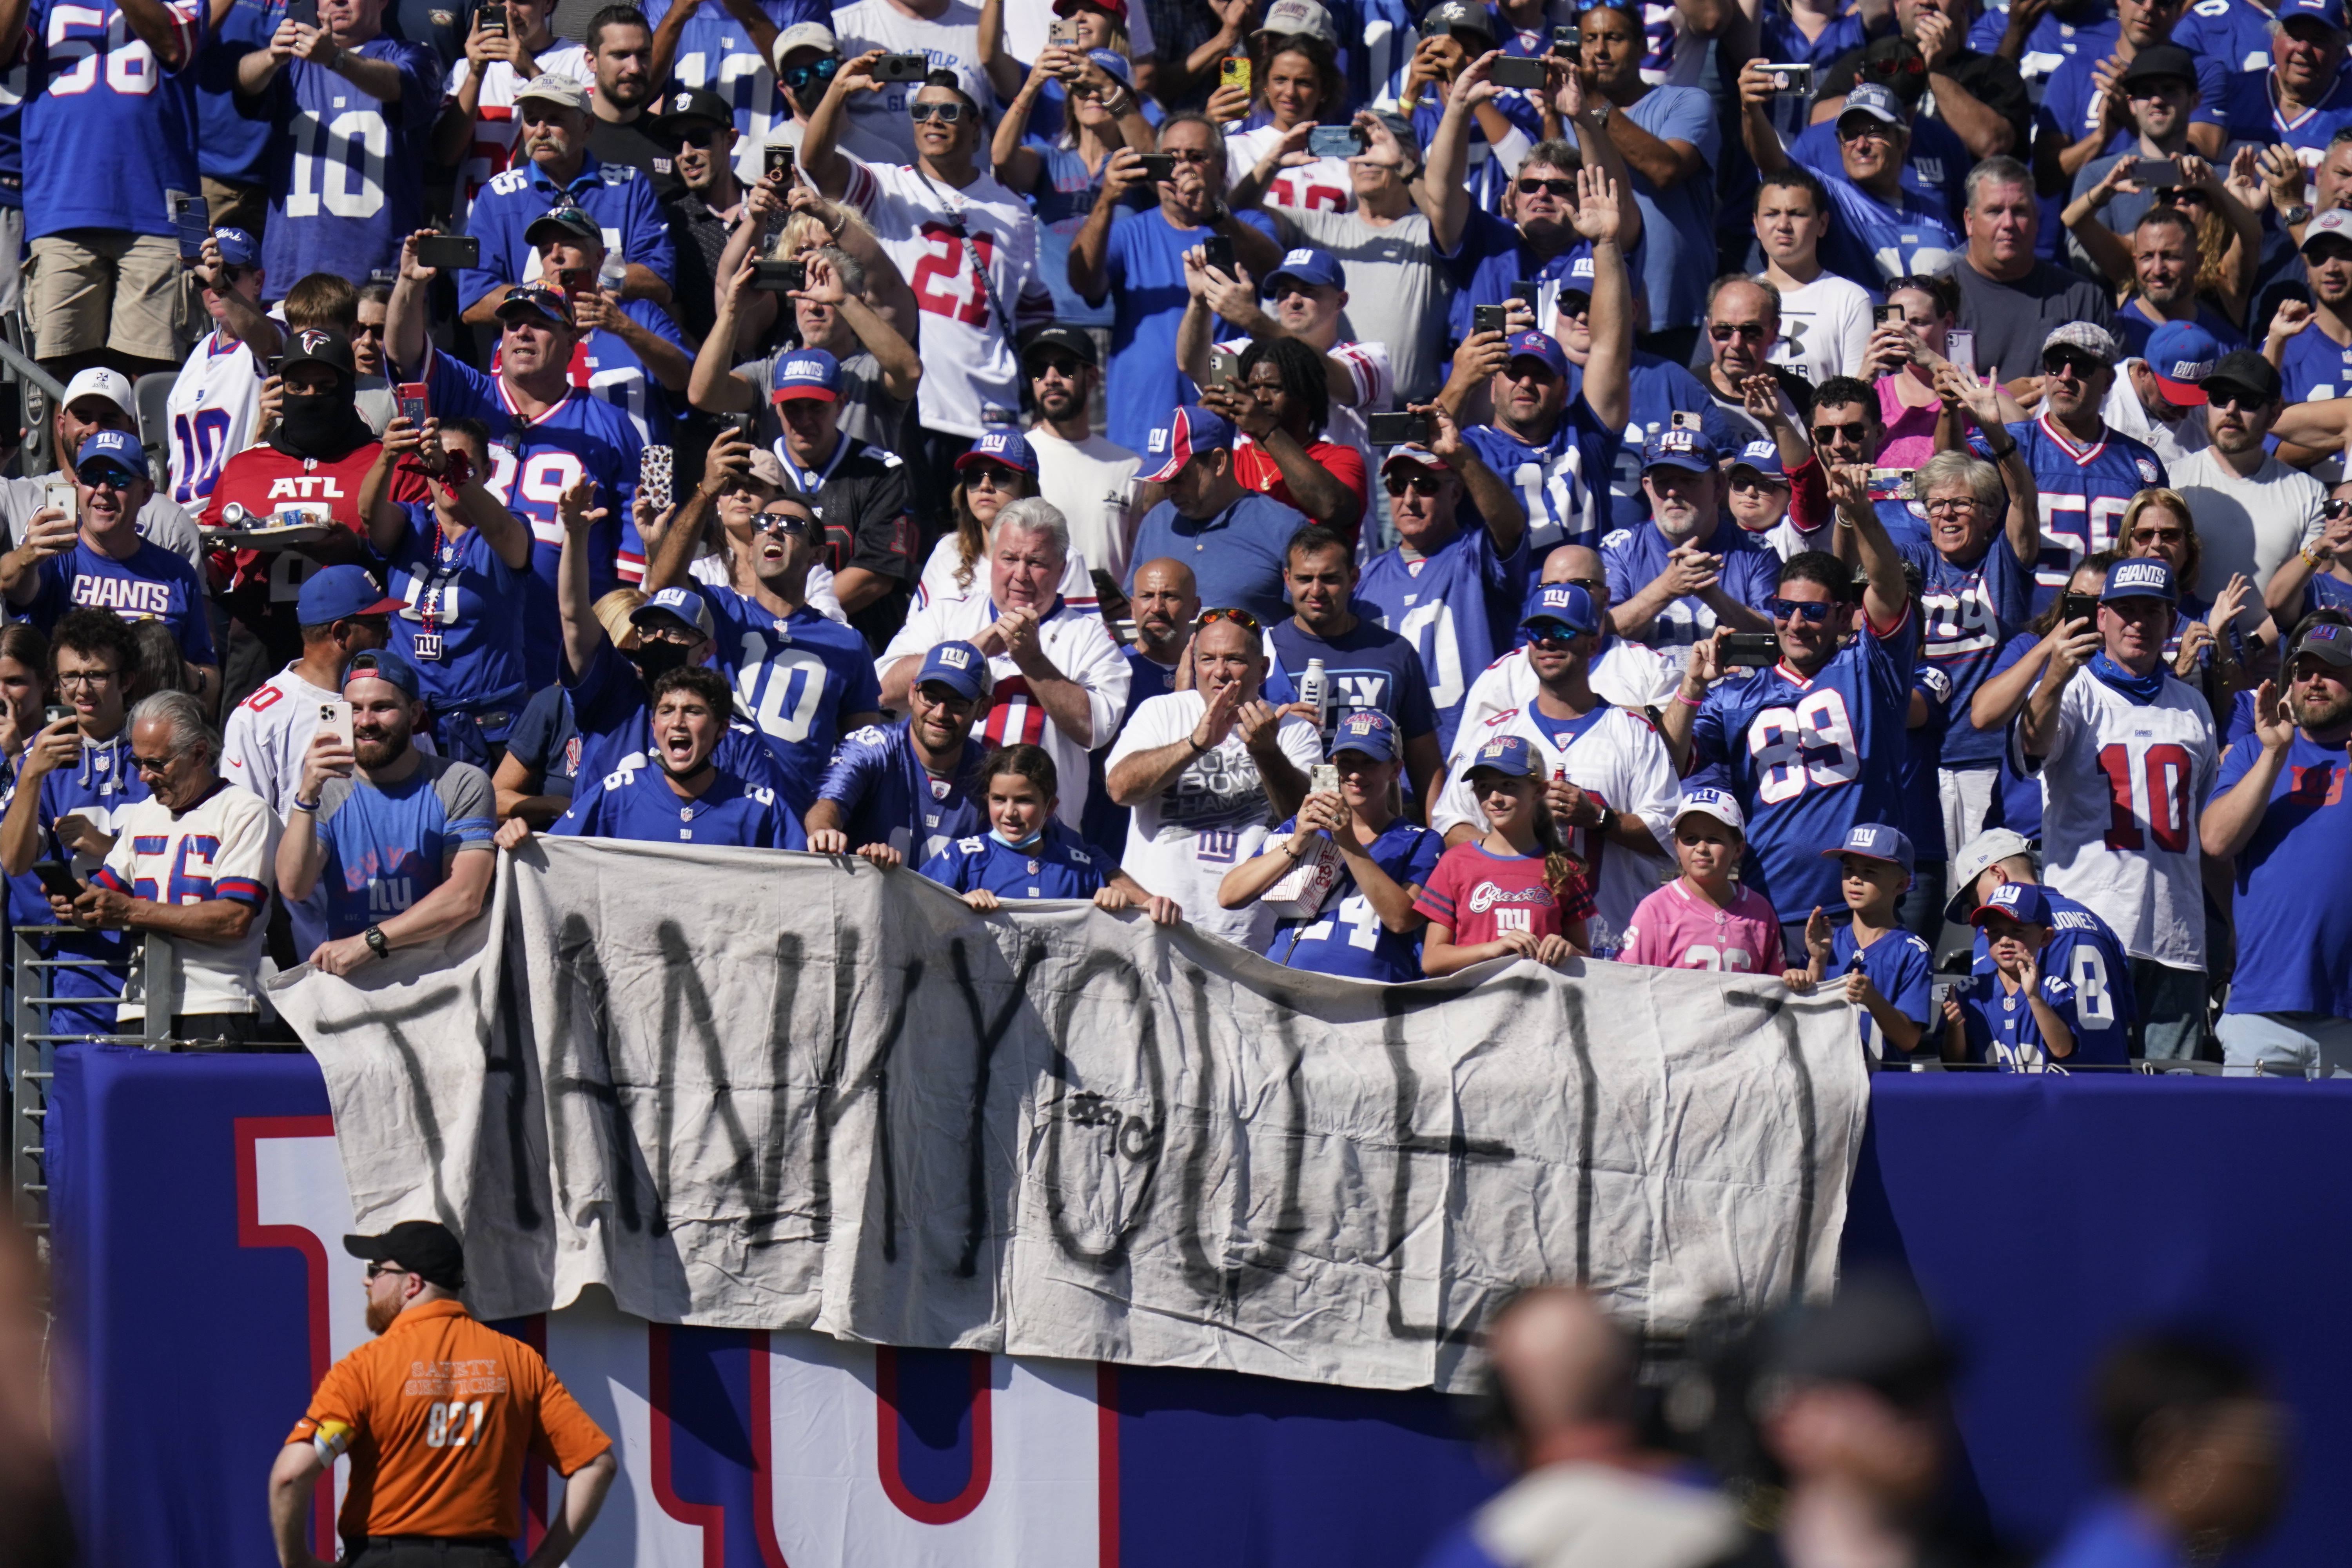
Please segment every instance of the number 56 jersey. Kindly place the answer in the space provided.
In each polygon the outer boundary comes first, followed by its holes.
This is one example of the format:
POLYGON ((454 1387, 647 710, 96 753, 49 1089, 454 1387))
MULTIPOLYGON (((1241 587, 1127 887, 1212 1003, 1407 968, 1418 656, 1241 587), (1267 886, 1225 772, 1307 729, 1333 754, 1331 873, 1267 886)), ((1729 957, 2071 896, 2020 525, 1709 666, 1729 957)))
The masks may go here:
POLYGON ((1902 619, 1889 628, 1872 627, 1863 615, 1855 637, 1809 681, 1784 661, 1745 680, 1727 679, 1712 689, 1693 728, 1694 771, 1716 770, 1739 800, 1748 817, 1748 856, 1742 878, 1769 900, 1782 921, 1802 920, 1815 908, 1843 909, 1839 862, 1822 852, 1839 844, 1853 825, 1902 821, 1900 782, 1908 742, 1906 730, 1916 618, 1907 604, 1902 619))

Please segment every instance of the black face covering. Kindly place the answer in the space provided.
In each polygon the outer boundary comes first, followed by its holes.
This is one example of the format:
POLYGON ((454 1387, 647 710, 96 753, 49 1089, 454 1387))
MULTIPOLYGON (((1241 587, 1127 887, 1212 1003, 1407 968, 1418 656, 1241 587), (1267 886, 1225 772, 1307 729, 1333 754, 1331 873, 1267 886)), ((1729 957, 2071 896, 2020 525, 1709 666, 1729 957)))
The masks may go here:
POLYGON ((644 680, 649 683, 669 670, 684 667, 688 661, 688 649, 682 645, 665 639, 643 640, 637 648, 626 654, 644 680))
POLYGON ((272 442, 292 456, 327 459, 338 458, 373 437, 346 395, 287 395, 282 401, 280 422, 272 442))

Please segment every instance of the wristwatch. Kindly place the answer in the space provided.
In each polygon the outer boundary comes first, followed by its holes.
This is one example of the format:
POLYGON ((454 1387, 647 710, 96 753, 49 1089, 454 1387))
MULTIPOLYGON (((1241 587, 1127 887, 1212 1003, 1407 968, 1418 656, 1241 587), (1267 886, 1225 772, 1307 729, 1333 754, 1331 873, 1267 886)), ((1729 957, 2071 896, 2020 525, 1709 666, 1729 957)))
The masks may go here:
POLYGON ((1598 835, 1605 837, 1612 833, 1619 819, 1619 814, 1604 805, 1601 808, 1601 816, 1594 830, 1598 835))
POLYGON ((380 960, 388 958, 391 950, 389 942, 380 924, 373 924, 362 933, 364 942, 375 956, 380 960))
POLYGON ((2308 204, 2298 203, 2280 210, 2279 216, 2282 224, 2288 227, 2299 226, 2308 222, 2314 215, 2314 210, 2308 204))

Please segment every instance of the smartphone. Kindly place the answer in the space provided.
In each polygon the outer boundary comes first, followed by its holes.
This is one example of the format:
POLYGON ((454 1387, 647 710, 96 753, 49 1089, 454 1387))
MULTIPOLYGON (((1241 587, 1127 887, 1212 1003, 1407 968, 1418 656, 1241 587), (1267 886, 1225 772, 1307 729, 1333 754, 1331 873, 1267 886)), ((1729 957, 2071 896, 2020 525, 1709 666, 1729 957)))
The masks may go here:
POLYGON ((1426 445, 1431 437, 1431 426, 1427 415, 1401 411, 1373 412, 1366 416, 1368 439, 1373 446, 1426 445))
POLYGON ((1549 69, 1542 58, 1505 56, 1496 59, 1489 72, 1489 79, 1501 88, 1519 89, 1540 89, 1546 83, 1549 69))
POLYGON ((1907 326, 1907 317, 1903 306, 1888 304, 1876 307, 1874 312, 1874 320, 1877 325, 1907 326))
POLYGON ((479 264, 480 238, 468 235, 434 234, 416 241, 416 258, 420 265, 436 268, 472 268, 479 264))
POLYGON ((1734 633, 1725 637, 1718 645, 1720 661, 1725 668, 1769 668, 1780 662, 1780 653, 1778 638, 1770 633, 1734 633))
POLYGON ((1237 87, 1245 92, 1250 91, 1253 84, 1252 61, 1245 56, 1228 56, 1220 64, 1220 87, 1237 87))
POLYGON ((1349 126, 1318 126, 1310 132, 1306 150, 1315 157, 1350 158, 1362 152, 1367 144, 1366 135, 1358 127, 1349 126))
POLYGON ((43 716, 44 727, 76 720, 76 710, 68 705, 52 703, 45 707, 43 716))
POLYGON ((1075 47, 1079 44, 1079 24, 1073 18, 1057 20, 1050 26, 1048 32, 1048 43, 1054 47, 1075 47))
POLYGON ((1234 243, 1228 236, 1211 235, 1202 241, 1204 265, 1231 277, 1235 273, 1237 265, 1234 243))
POLYGON ((724 426, 740 438, 756 447, 757 416, 755 413, 737 413, 725 416, 724 426))
POLYGON ((1808 96, 1811 91, 1812 68, 1809 63, 1768 63, 1761 68, 1769 73, 1774 93, 1778 96, 1808 96))
POLYGON ((183 195, 173 198, 179 258, 184 262, 194 263, 201 260, 204 243, 211 232, 205 202, 202 197, 183 195))
POLYGON ((1704 423, 1702 416, 1694 412, 1675 410, 1670 412, 1669 429, 1704 433, 1704 423))
POLYGON ((338 700, 319 704, 320 718, 318 732, 337 737, 347 750, 352 745, 352 709, 349 701, 338 700))
POLYGON ((1310 793, 1336 793, 1339 788, 1339 773, 1335 764, 1325 763, 1314 764, 1310 767, 1310 793))
POLYGON ((1172 154, 1158 153, 1139 154, 1138 167, 1140 177, 1147 182, 1160 182, 1171 180, 1175 170, 1175 160, 1172 154))
POLYGON ((1230 350, 1213 347, 1210 353, 1208 373, 1210 385, 1226 385, 1237 380, 1239 375, 1238 354, 1230 350))
POLYGON ((888 54, 876 63, 872 75, 877 82, 921 82, 927 79, 931 68, 928 54, 888 54))
POLYGON ((287 9, 285 20, 315 29, 320 26, 320 16, 317 0, 290 0, 287 9))
POLYGON ((673 503, 674 451, 667 445, 647 444, 642 450, 638 491, 656 511, 673 503))
POLYGON ((1498 303, 1488 305, 1475 305, 1473 309, 1473 333, 1507 332, 1507 306, 1498 303))
POLYGON ((2068 591, 2061 595, 2058 625, 2063 626, 2076 620, 2088 620, 2093 630, 2096 628, 2099 599, 2096 595, 2068 591))
POLYGON ((1975 350, 1975 330, 1955 327, 1947 331, 1946 358, 1973 375, 1978 372, 1975 350))
POLYGON ((2177 185, 2181 183, 2179 164, 2178 159, 2161 159, 2141 158, 2133 161, 2131 171, 2128 177, 2144 187, 2177 185))
POLYGON ((429 386, 423 383, 399 384, 395 393, 400 416, 419 429, 430 416, 429 386))
POLYGON ((68 520, 77 519, 79 512, 79 492, 74 483, 60 480, 47 483, 44 488, 43 502, 44 508, 60 510, 68 520))
POLYGON ((1551 30, 1550 52, 1553 56, 1573 59, 1580 57, 1580 31, 1576 26, 1555 26, 1551 30))
POLYGON ((47 893, 69 900, 77 898, 85 889, 65 863, 53 860, 37 861, 30 868, 47 893))
POLYGON ((795 160, 795 149, 789 145, 770 145, 764 149, 764 172, 767 175, 776 177, 780 184, 790 184, 793 180, 795 160))
POLYGON ((806 288, 806 261, 801 258, 777 260, 762 259, 752 262, 753 274, 750 287, 758 291, 785 292, 806 288))
POLYGON ((489 0, 479 7, 480 29, 486 33, 507 33, 509 26, 507 9, 502 0, 489 0))

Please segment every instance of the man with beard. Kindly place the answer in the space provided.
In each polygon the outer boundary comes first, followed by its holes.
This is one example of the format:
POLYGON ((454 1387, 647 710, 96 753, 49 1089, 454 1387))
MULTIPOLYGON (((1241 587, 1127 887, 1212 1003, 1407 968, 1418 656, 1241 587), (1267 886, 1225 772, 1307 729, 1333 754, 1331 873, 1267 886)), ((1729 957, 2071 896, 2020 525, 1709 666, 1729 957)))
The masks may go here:
POLYGON ((341 690, 351 710, 351 737, 319 729, 303 756, 301 779, 275 858, 278 886, 293 917, 297 951, 325 973, 343 975, 401 947, 434 941, 478 915, 492 880, 495 800, 488 777, 479 767, 416 751, 412 739, 424 712, 417 671, 396 653, 371 650, 353 657, 341 690))
MULTIPOLYGON (((2036 613, 2062 590, 2074 566, 2085 558, 2117 548, 2120 520, 2131 498, 2144 488, 2168 485, 2165 467, 2150 448, 2109 427, 2100 411, 2115 379, 2117 347, 2106 327, 2075 320, 2049 331, 2041 347, 2038 382, 2042 403, 2037 417, 2007 425, 2004 440, 1979 435, 1976 448, 1996 462, 2007 464, 2010 447, 2021 452, 2040 500, 2042 541, 2036 577, 2036 613)), ((1998 407, 1989 398, 1969 403, 1979 420, 1998 419, 1998 407)), ((2023 369, 1999 361, 2004 372, 2023 369)), ((1979 422, 1979 432, 1995 427, 1979 422)))
POLYGON ((662 204, 677 266, 677 307, 687 332, 698 341, 709 334, 713 323, 718 267, 732 227, 742 214, 747 194, 731 163, 736 134, 727 100, 708 90, 678 90, 667 96, 655 131, 676 146, 674 169, 682 189, 662 204))
POLYGON ((1297 814, 1307 795, 1308 770, 1324 760, 1321 740, 1312 721, 1271 706, 1260 695, 1266 665, 1255 621, 1213 607, 1204 613, 1189 649, 1194 684, 1140 704, 1107 760, 1108 788, 1113 799, 1133 811, 1121 867, 1137 883, 1163 894, 1189 911, 1197 929, 1263 952, 1277 912, 1262 900, 1236 910, 1221 908, 1216 893, 1224 873, 1257 856, 1271 824, 1297 814))
POLYGON ((330 1368, 271 1468, 268 1490, 271 1528, 281 1568, 321 1568, 306 1542, 318 1486, 345 1453, 352 1458, 351 1485, 338 1529, 346 1541, 404 1537, 399 1543, 362 1549, 351 1560, 397 1563, 425 1556, 446 1568, 483 1568, 514 1560, 503 1542, 523 1532, 520 1482, 527 1453, 540 1455, 564 1480, 562 1502, 534 1550, 534 1562, 561 1564, 593 1522, 618 1469, 610 1442, 527 1343, 476 1321, 463 1305, 464 1259, 457 1239, 436 1221, 398 1223, 381 1236, 345 1236, 344 1250, 367 1262, 365 1323, 374 1338, 330 1368), (488 1375, 467 1378, 462 1407, 451 1380, 415 1377, 418 1366, 488 1368, 488 1375), (464 1420, 465 1446, 452 1444, 448 1428, 464 1420))
POLYGON ((608 254, 603 231, 584 208, 566 202, 551 208, 524 232, 537 257, 541 279, 566 295, 579 335, 569 375, 598 397, 627 413, 644 442, 667 442, 680 401, 687 395, 693 356, 668 311, 662 306, 605 291, 600 279, 608 254))
MULTIPOLYGON (((1173 689, 1202 605, 1192 571, 1178 560, 1162 558, 1148 561, 1135 570, 1129 608, 1135 629, 1135 641, 1120 650, 1130 669, 1129 696, 1118 727, 1121 731, 1141 703, 1173 689)), ((1110 799, 1103 776, 1108 744, 1092 751, 1091 794, 1082 835, 1086 842, 1100 845, 1123 845, 1128 834, 1129 811, 1110 799)))
POLYGON ((887 728, 869 725, 845 736, 805 819, 810 851, 825 854, 855 853, 882 866, 925 865, 954 841, 988 831, 980 770, 991 749, 971 736, 974 725, 987 714, 992 683, 988 658, 969 642, 946 642, 929 651, 908 690, 908 717, 887 728))
POLYGON ((634 5, 608 5, 593 16, 583 36, 593 77, 587 149, 602 164, 632 167, 651 183, 656 200, 675 196, 679 190, 670 145, 654 133, 649 105, 659 80, 650 74, 652 27, 646 17, 634 5))
MULTIPOLYGON (((2231 321, 2200 295, 2200 277, 2203 263, 2198 234, 2197 211, 2212 204, 2205 184, 2186 185, 2181 196, 2198 201, 2198 208, 2172 203, 2153 205, 2138 215, 2131 229, 2128 251, 2130 272, 2136 285, 2133 296, 2116 311, 2116 325, 2127 354, 2144 354, 2151 333, 2168 322, 2195 324, 2229 348, 2244 347, 2244 339, 2231 321)), ((2114 258, 2100 255, 2094 258, 2104 264, 2114 258)))
MULTIPOLYGON (((224 526, 231 505, 240 507, 247 526, 288 521, 326 525, 324 535, 313 542, 269 550, 242 546, 215 552, 215 581, 226 581, 218 595, 230 625, 226 674, 227 700, 236 703, 300 653, 300 629, 295 610, 302 582, 320 565, 354 563, 362 558, 366 522, 360 510, 361 486, 381 447, 356 409, 357 364, 347 339, 322 329, 305 329, 289 334, 275 372, 282 384, 279 421, 264 443, 234 456, 223 468, 201 519, 205 527, 224 526)), ((392 500, 425 500, 422 481, 413 474, 397 475, 392 500)))
POLYGON ((261 796, 282 823, 291 816, 304 756, 320 718, 320 705, 337 700, 350 660, 359 652, 386 647, 390 640, 392 615, 407 607, 399 598, 385 594, 363 567, 346 563, 322 569, 305 581, 295 606, 301 637, 301 656, 260 685, 231 711, 225 724, 223 776, 261 796))
MULTIPOLYGON (((10 543, 22 545, 33 514, 47 505, 47 486, 70 480, 71 459, 90 436, 104 428, 136 436, 139 428, 135 392, 130 378, 112 369, 91 369, 79 372, 67 384, 62 396, 55 400, 51 416, 51 452, 58 467, 42 474, 0 480, 0 517, 6 521, 10 543)), ((184 557, 192 566, 203 566, 203 552, 193 515, 159 489, 136 514, 136 529, 142 536, 184 557)))
MULTIPOLYGON (((627 839, 655 843, 793 849, 807 847, 801 823, 775 789, 751 781, 717 763, 716 752, 730 731, 730 696, 726 680, 717 670, 698 666, 668 669, 651 682, 652 766, 638 758, 578 789, 571 806, 549 831, 552 835, 627 839)), ((511 848, 529 837, 528 826, 516 817, 500 829, 498 843, 511 848)))
POLYGON ((1092 335, 1081 328, 1054 326, 1038 332, 1024 349, 1024 359, 1038 418, 1025 434, 1037 464, 1038 493, 1062 510, 1071 530, 1073 546, 1096 574, 1097 590, 1108 597, 1127 576, 1133 524, 1131 505, 1140 458, 1091 430, 1089 403, 1102 377, 1092 335))
POLYGON ((2263 354, 2243 349, 2223 356, 2203 381, 2208 445, 2175 467, 2171 482, 2191 507, 2201 553, 2200 578, 2208 584, 2220 584, 2242 573, 2260 593, 2283 562, 2315 544, 2321 533, 2329 492, 2319 480, 2288 465, 2267 447, 2267 436, 2326 450, 2341 449, 2352 423, 2352 401, 2314 402, 2282 409, 2282 375, 2263 354))
POLYGON ((647 76, 673 95, 678 88, 722 95, 732 104, 728 125, 730 145, 742 148, 743 160, 736 174, 754 179, 761 174, 758 151, 786 110, 772 61, 782 29, 807 16, 830 16, 808 0, 647 0, 643 10, 654 26, 647 76))
POLYGON ((1769 624, 1759 607, 1770 596, 1777 557, 1726 515, 1721 505, 1725 482, 1716 447, 1701 431, 1670 427, 1651 439, 1643 453, 1643 485, 1652 509, 1649 521, 1606 535, 1600 547, 1610 586, 1612 630, 1656 650, 1663 665, 1676 662, 1719 626, 1735 631, 1763 631, 1769 624))
POLYGON ((2326 402, 2352 393, 2352 211, 2337 209, 2320 213, 2307 223, 2300 247, 2311 301, 2292 300, 2280 304, 2267 333, 2273 346, 2284 340, 2284 354, 2277 361, 2289 402, 2326 402))

